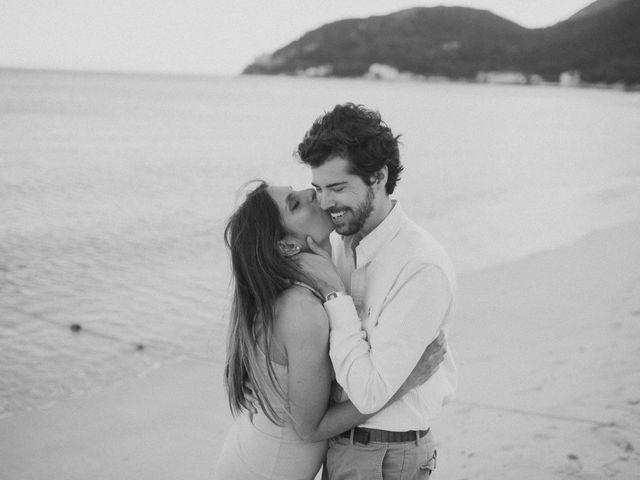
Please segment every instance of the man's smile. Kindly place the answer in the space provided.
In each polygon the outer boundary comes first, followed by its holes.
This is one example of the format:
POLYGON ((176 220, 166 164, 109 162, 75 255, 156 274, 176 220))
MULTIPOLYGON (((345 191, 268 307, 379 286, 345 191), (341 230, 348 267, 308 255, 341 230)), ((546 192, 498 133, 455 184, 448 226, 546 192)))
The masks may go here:
POLYGON ((344 209, 333 209, 329 212, 332 220, 334 223, 337 222, 341 221, 344 216, 348 210, 347 208, 342 208, 344 209))

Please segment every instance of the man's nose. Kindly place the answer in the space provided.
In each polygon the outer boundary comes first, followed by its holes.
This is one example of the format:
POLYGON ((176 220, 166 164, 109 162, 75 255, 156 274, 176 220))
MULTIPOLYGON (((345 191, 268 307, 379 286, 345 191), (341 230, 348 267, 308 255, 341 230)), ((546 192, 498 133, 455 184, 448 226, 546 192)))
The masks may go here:
POLYGON ((318 195, 320 206, 323 210, 327 210, 328 209, 334 205, 334 202, 329 192, 320 192, 316 195, 318 195))

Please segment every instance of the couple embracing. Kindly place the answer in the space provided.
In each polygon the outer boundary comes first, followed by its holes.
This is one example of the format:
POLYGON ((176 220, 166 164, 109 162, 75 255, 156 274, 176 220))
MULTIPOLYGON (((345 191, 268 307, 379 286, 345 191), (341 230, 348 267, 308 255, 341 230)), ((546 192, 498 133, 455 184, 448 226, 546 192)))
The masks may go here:
POLYGON ((236 419, 227 436, 217 466, 216 479, 313 479, 323 466, 323 479, 408 479, 429 478, 436 465, 435 443, 429 426, 455 388, 458 375, 443 332, 452 320, 456 290, 455 274, 449 258, 437 240, 406 216, 398 202, 391 197, 403 168, 399 158, 398 139, 376 112, 347 102, 316 120, 297 148, 300 159, 310 167, 313 189, 299 191, 260 182, 233 214, 226 227, 225 239, 231 253, 235 289, 230 324, 225 378, 230 404, 236 419))

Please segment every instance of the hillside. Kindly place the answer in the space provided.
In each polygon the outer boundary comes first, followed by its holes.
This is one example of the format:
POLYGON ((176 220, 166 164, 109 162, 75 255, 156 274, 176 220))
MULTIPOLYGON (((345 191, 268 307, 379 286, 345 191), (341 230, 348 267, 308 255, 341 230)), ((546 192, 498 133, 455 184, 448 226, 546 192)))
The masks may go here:
POLYGON ((367 72, 371 63, 380 63, 393 66, 401 70, 425 75, 474 76, 477 69, 503 68, 508 66, 510 58, 518 53, 526 43, 526 36, 531 33, 521 26, 486 11, 457 7, 436 7, 432 8, 415 8, 383 16, 376 16, 365 19, 348 19, 329 24, 308 33, 298 40, 273 53, 268 62, 258 63, 248 66, 244 73, 294 73, 314 66, 331 65, 333 76, 360 76, 367 72))
POLYGON ((640 83, 640 16, 640 2, 635 0, 599 0, 566 21, 545 29, 528 29, 487 11, 460 7, 418 7, 382 16, 374 16, 364 19, 348 19, 328 24, 307 33, 299 39, 268 55, 263 56, 244 70, 244 74, 310 74, 343 77, 363 76, 373 64, 384 64, 403 72, 428 76, 443 76, 456 79, 474 79, 480 71, 515 71, 530 75, 535 74, 549 81, 556 81, 561 72, 578 69, 585 81, 634 84, 640 83))
POLYGON ((532 45, 524 52, 520 66, 525 71, 538 73, 550 79, 562 71, 573 70, 580 70, 583 81, 594 83, 600 82, 611 83, 640 84, 640 0, 601 0, 590 5, 599 8, 582 14, 540 31, 542 40, 532 45), (602 2, 609 2, 609 8, 602 8, 602 2))
POLYGON ((597 0, 580 10, 569 18, 568 20, 574 20, 591 16, 596 15, 604 11, 618 6, 629 0, 597 0))

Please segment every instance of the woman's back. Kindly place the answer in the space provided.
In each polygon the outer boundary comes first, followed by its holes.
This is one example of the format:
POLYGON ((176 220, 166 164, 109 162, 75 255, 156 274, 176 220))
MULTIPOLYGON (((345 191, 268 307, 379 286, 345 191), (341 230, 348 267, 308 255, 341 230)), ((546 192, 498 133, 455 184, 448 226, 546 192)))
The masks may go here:
MULTIPOLYGON (((289 372, 288 361, 284 347, 286 341, 283 337, 290 335, 287 322, 280 322, 282 318, 287 317, 288 306, 301 301, 309 301, 310 291, 299 286, 290 288, 285 294, 277 309, 276 322, 271 340, 270 359, 266 355, 264 338, 260 336, 256 349, 256 362, 254 374, 260 381, 262 397, 268 401, 276 414, 282 421, 282 425, 277 425, 270 420, 264 412, 254 415, 245 412, 237 418, 225 441, 216 470, 216 479, 242 479, 246 478, 267 479, 313 479, 322 464, 326 449, 326 441, 316 442, 304 442, 296 432, 291 414, 289 391, 289 372), (271 384, 268 369, 269 365, 280 388, 271 384)), ((297 322, 304 327, 305 317, 298 315, 297 322)))

